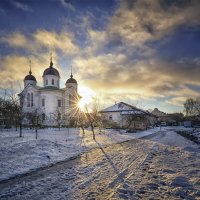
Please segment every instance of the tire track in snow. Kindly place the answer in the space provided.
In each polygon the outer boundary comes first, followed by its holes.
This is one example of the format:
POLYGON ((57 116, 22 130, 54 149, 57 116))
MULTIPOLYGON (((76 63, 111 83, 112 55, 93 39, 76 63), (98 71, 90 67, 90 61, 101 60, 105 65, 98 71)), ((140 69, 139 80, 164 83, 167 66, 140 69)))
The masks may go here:
POLYGON ((116 190, 119 185, 130 176, 132 175, 129 169, 134 170, 143 163, 149 153, 149 149, 152 149, 154 142, 145 142, 137 139, 130 141, 99 148, 86 153, 74 160, 63 163, 42 171, 34 173, 25 177, 20 178, 7 182, 2 189, 0 184, 1 193, 0 198, 5 199, 9 198, 10 199, 52 199, 58 195, 60 196, 60 199, 75 199, 90 199, 91 196, 100 197, 106 187, 108 187, 106 193, 108 197, 111 193, 109 189, 116 190), (15 196, 20 193, 20 196, 15 196))
POLYGON ((144 154, 141 156, 139 156, 132 160, 127 166, 127 167, 120 172, 119 175, 115 176, 108 184, 102 192, 102 193, 97 196, 96 199, 111 199, 114 194, 131 176, 135 176, 134 175, 137 171, 139 169, 142 167, 152 159, 152 154, 156 152, 154 151, 157 151, 157 147, 156 143, 154 143, 151 145, 151 149, 150 147, 149 152, 145 152, 148 154, 144 154))

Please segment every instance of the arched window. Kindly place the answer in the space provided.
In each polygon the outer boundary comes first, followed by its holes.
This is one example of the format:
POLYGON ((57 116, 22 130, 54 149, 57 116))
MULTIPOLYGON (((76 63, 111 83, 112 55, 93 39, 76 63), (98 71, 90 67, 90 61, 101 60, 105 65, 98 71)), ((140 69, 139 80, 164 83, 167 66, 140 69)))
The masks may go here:
POLYGON ((109 117, 109 120, 112 120, 113 119, 111 114, 109 117))
POLYGON ((48 85, 48 79, 46 79, 46 85, 48 85))
POLYGON ((27 96, 27 107, 30 107, 30 93, 28 93, 27 96))
POLYGON ((69 94, 69 106, 73 105, 72 104, 72 96, 73 95, 69 94))
POLYGON ((61 100, 58 100, 58 107, 61 107, 61 100))
POLYGON ((31 93, 31 107, 33 107, 33 93, 31 93))
POLYGON ((45 107, 45 99, 43 97, 42 102, 42 106, 45 107))
POLYGON ((42 120, 45 120, 46 117, 44 112, 42 115, 42 120))
POLYGON ((54 79, 52 79, 52 85, 54 85, 54 79))

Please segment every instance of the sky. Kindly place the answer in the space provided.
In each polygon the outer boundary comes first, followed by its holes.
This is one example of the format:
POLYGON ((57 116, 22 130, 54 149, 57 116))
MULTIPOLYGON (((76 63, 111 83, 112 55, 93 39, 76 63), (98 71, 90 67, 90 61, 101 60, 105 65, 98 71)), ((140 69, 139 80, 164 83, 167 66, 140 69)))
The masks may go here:
POLYGON ((187 98, 199 98, 200 88, 200 0, 194 0, 71 0, 0 0, 0 77, 1 83, 0 88, 8 88, 12 85, 23 87, 23 80, 29 70, 29 60, 31 60, 33 75, 37 78, 38 85, 42 86, 42 73, 49 65, 51 52, 53 56, 54 67, 59 70, 61 77, 61 86, 65 88, 65 82, 69 78, 72 65, 74 78, 78 81, 81 96, 87 95, 96 96, 104 108, 120 101, 126 102, 144 109, 152 109, 156 107, 165 112, 183 112, 183 104, 187 98))

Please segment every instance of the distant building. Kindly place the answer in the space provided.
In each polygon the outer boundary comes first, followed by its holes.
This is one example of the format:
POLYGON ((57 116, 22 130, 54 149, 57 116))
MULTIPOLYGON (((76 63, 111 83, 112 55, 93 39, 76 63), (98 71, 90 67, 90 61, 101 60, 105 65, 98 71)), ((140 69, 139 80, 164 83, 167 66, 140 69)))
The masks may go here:
POLYGON ((158 122, 167 122, 168 118, 168 117, 167 113, 161 111, 157 108, 155 108, 151 113, 156 116, 157 116, 158 120, 158 122))
MULTIPOLYGON (((67 80, 64 88, 60 88, 60 75, 57 69, 53 67, 52 59, 49 67, 44 70, 43 75, 43 87, 38 86, 35 76, 32 75, 31 67, 28 75, 24 79, 24 87, 23 91, 19 94, 21 103, 22 109, 24 113, 33 113, 37 112, 41 116, 43 125, 56 125, 58 119, 65 125, 69 124, 70 122, 75 116, 77 108, 77 104, 80 99, 80 97, 77 91, 78 87, 77 81, 74 79, 72 73, 68 80, 67 80)), ((28 119, 25 119, 23 123, 28 124, 28 119)))
POLYGON ((154 125, 156 121, 156 117, 152 114, 148 112, 128 104, 123 102, 120 102, 107 108, 101 111, 100 111, 103 121, 106 126, 106 127, 117 128, 125 128, 133 130, 138 129, 146 129, 150 126, 152 126, 154 125))
POLYGON ((156 116, 157 116, 158 122, 159 123, 165 122, 168 125, 178 125, 182 124, 183 120, 183 114, 181 113, 166 113, 161 111, 157 108, 155 108, 151 113, 156 116))

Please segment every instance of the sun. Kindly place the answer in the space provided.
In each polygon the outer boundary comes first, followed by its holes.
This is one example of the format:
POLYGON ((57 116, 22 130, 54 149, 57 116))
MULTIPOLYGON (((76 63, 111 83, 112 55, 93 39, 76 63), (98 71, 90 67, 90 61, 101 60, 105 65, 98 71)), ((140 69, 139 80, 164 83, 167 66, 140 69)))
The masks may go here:
POLYGON ((79 93, 82 98, 81 99, 78 104, 79 107, 83 112, 85 108, 85 106, 89 105, 92 101, 93 97, 96 95, 94 91, 89 88, 85 86, 81 86, 83 87, 79 87, 79 93))

